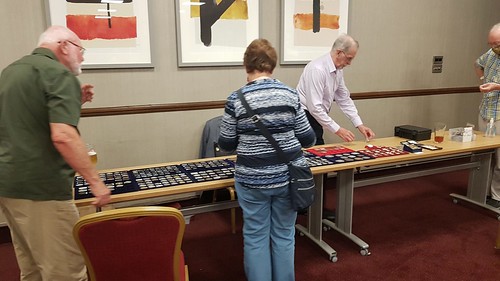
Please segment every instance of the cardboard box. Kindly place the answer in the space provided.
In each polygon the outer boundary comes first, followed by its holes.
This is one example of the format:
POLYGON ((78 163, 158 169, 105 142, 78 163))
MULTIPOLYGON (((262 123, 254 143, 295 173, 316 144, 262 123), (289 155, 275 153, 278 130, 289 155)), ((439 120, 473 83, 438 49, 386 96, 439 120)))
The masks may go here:
POLYGON ((400 137, 417 141, 425 140, 429 140, 431 137, 431 129, 419 127, 411 125, 399 125, 401 126, 396 126, 394 130, 394 135, 400 137))

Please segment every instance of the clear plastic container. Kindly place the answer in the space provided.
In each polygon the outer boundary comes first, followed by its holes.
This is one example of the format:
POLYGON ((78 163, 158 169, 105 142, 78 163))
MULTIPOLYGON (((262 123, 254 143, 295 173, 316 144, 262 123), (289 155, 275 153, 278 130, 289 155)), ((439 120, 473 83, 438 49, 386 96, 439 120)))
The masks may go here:
POLYGON ((487 125, 487 127, 485 133, 485 137, 494 137, 496 135, 496 131, 495 122, 493 118, 492 117, 487 125))

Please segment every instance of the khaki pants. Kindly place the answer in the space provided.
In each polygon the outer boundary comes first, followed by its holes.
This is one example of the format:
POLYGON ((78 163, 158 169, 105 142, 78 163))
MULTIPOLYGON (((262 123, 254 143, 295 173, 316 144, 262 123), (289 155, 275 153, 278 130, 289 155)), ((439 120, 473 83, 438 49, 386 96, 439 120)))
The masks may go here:
POLYGON ((72 201, 37 201, 0 197, 0 207, 4 214, 11 232, 13 244, 21 273, 20 281, 54 281, 87 280, 85 263, 78 247, 72 235, 72 229, 79 217, 77 208, 72 201))

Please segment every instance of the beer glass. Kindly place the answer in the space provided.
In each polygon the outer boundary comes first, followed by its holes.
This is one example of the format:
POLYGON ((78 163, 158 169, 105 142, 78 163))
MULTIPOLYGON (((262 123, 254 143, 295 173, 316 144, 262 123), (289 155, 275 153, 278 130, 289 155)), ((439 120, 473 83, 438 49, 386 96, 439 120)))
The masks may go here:
POLYGON ((446 128, 446 124, 445 124, 441 122, 436 122, 434 128, 434 142, 437 143, 441 143, 445 140, 444 139, 446 128))
POLYGON ((89 144, 86 144, 88 154, 93 165, 96 165, 97 163, 97 153, 94 148, 93 145, 89 144))

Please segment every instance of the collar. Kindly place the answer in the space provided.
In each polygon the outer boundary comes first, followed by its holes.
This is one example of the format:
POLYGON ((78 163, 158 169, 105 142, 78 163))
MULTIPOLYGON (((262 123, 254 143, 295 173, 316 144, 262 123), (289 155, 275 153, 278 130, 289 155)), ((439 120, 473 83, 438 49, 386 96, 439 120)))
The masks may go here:
POLYGON ((40 55, 45 56, 56 61, 58 61, 57 57, 56 56, 50 49, 41 47, 39 47, 34 50, 33 50, 32 54, 35 55, 40 55))
POLYGON ((246 85, 250 85, 265 82, 263 81, 275 80, 274 78, 267 76, 263 76, 248 82, 247 83, 246 85))
POLYGON ((333 59, 330 53, 330 52, 326 54, 327 58, 328 56, 327 63, 329 69, 329 73, 337 73, 337 69, 333 61, 333 59))

